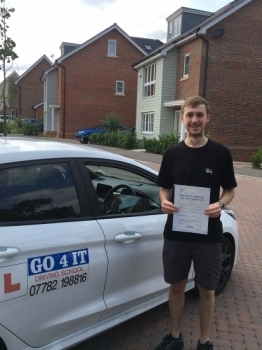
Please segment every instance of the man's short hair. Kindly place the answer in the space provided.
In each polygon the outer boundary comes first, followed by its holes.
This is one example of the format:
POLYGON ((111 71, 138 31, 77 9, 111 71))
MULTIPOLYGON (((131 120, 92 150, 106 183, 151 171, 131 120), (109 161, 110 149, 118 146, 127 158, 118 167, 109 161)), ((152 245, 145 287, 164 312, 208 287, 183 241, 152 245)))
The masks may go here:
POLYGON ((184 110, 186 107, 190 107, 194 108, 200 105, 201 104, 205 105, 207 115, 211 114, 210 113, 210 106, 208 101, 204 98, 198 96, 194 96, 186 99, 182 105, 182 116, 184 112, 184 110))

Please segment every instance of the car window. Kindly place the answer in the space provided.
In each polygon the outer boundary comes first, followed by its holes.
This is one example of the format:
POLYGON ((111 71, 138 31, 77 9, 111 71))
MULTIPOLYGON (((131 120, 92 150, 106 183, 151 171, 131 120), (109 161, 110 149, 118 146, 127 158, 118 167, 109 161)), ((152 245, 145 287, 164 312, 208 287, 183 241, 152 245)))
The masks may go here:
POLYGON ((0 222, 38 220, 47 220, 82 217, 75 187, 68 163, 58 163, 56 164, 43 164, 21 167, 0 170, 0 222))
POLYGON ((96 128, 98 130, 107 130, 107 126, 105 125, 101 125, 96 128))
POLYGON ((144 175, 137 172, 112 166, 85 164, 88 171, 104 215, 143 214, 148 213, 159 212, 161 208, 159 196, 159 187, 155 185, 155 181, 148 179, 144 175))

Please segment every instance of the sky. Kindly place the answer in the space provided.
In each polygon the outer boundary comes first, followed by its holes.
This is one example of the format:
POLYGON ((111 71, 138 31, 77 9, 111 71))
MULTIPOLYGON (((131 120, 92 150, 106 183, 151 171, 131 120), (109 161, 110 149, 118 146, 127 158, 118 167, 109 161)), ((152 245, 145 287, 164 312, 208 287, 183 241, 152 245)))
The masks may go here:
POLYGON ((183 6, 196 9, 213 12, 228 4, 232 0, 23 0, 5 0, 5 6, 8 8, 14 8, 15 11, 7 21, 9 27, 7 34, 16 44, 15 51, 19 57, 7 74, 8 76, 14 69, 21 75, 45 54, 52 62, 61 56, 60 51, 60 46, 62 42, 68 42, 81 44, 101 32, 115 23, 130 36, 157 39, 166 42, 167 24, 166 18, 183 6))

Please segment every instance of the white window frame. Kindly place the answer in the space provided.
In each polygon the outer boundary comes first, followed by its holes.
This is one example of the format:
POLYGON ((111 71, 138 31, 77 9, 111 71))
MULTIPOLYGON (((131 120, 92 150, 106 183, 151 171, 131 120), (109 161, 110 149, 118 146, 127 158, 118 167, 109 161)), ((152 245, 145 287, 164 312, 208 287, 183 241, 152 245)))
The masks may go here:
POLYGON ((181 33, 181 23, 182 19, 181 15, 171 20, 168 25, 169 27, 168 35, 168 39, 170 39, 180 35, 181 33))
POLYGON ((121 81, 117 80, 116 83, 116 94, 120 94, 122 95, 124 94, 124 90, 125 86, 124 85, 124 81, 121 81))
POLYGON ((174 122, 174 131, 176 134, 180 136, 181 132, 181 122, 182 124, 181 115, 182 111, 181 110, 177 110, 175 111, 174 122))
POLYGON ((16 113, 17 115, 17 110, 15 109, 10 109, 10 114, 15 117, 17 116, 16 113))
POLYGON ((116 56, 116 51, 117 41, 112 39, 109 39, 108 42, 108 56, 116 56))
POLYGON ((155 96, 156 80, 156 63, 154 63, 144 68, 144 95, 145 99, 147 97, 155 96))
POLYGON ((183 77, 188 77, 189 75, 189 67, 190 59, 190 55, 189 53, 184 55, 183 71, 183 77))
POLYGON ((151 134, 153 133, 154 123, 154 112, 144 112, 146 113, 142 113, 142 133, 147 134, 151 134))

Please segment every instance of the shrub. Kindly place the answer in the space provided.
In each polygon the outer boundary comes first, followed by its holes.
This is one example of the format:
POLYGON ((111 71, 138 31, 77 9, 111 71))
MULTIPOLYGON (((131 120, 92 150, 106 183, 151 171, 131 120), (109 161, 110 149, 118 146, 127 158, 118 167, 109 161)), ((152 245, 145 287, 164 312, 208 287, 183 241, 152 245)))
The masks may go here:
POLYGON ((179 142, 179 137, 176 133, 172 132, 168 134, 159 135, 159 139, 154 138, 152 139, 146 139, 144 136, 143 141, 144 147, 148 153, 149 152, 159 154, 163 154, 165 150, 166 149, 171 146, 179 142))
POLYGON ((119 132, 106 132, 104 135, 104 145, 112 147, 118 147, 119 132))
MULTIPOLYGON (((6 130, 7 134, 21 134, 22 132, 22 127, 23 123, 21 119, 22 118, 17 118, 15 122, 14 123, 9 121, 6 122, 6 130)), ((0 125, 0 133, 4 133, 4 122, 1 122, 0 125)))
POLYGON ((89 140, 90 144, 98 144, 113 147, 117 147, 125 149, 131 149, 136 148, 137 142, 136 137, 136 133, 132 132, 121 133, 119 130, 115 132, 95 133, 90 135, 89 140))
POLYGON ((211 139, 212 137, 210 132, 209 129, 205 135, 207 138, 211 139))
POLYGON ((161 154, 160 143, 155 137, 151 139, 146 139, 144 136, 143 139, 143 144, 146 151, 147 152, 159 154, 161 154))
POLYGON ((90 144, 97 144, 114 147, 118 147, 124 149, 128 149, 145 148, 147 152, 161 154, 165 151, 165 149, 174 144, 178 143, 180 137, 173 132, 172 133, 159 136, 159 139, 154 138, 152 139, 146 139, 145 136, 143 140, 137 140, 137 136, 136 132, 128 132, 122 133, 119 131, 114 132, 96 133, 90 135, 89 140, 90 144))
POLYGON ((122 118, 120 118, 115 112, 111 112, 107 114, 105 120, 102 120, 102 122, 106 125, 108 133, 109 132, 116 132, 118 130, 118 126, 122 124, 122 118))
POLYGON ((31 136, 38 136, 39 132, 39 128, 37 124, 33 124, 23 123, 22 126, 22 132, 24 135, 31 136))
POLYGON ((118 138, 118 147, 125 149, 133 149, 137 148, 137 137, 136 132, 129 132, 131 131, 124 133, 118 133, 120 134, 118 138))
POLYGON ((261 168, 262 158, 262 146, 255 154, 251 155, 252 168, 258 169, 261 168))

